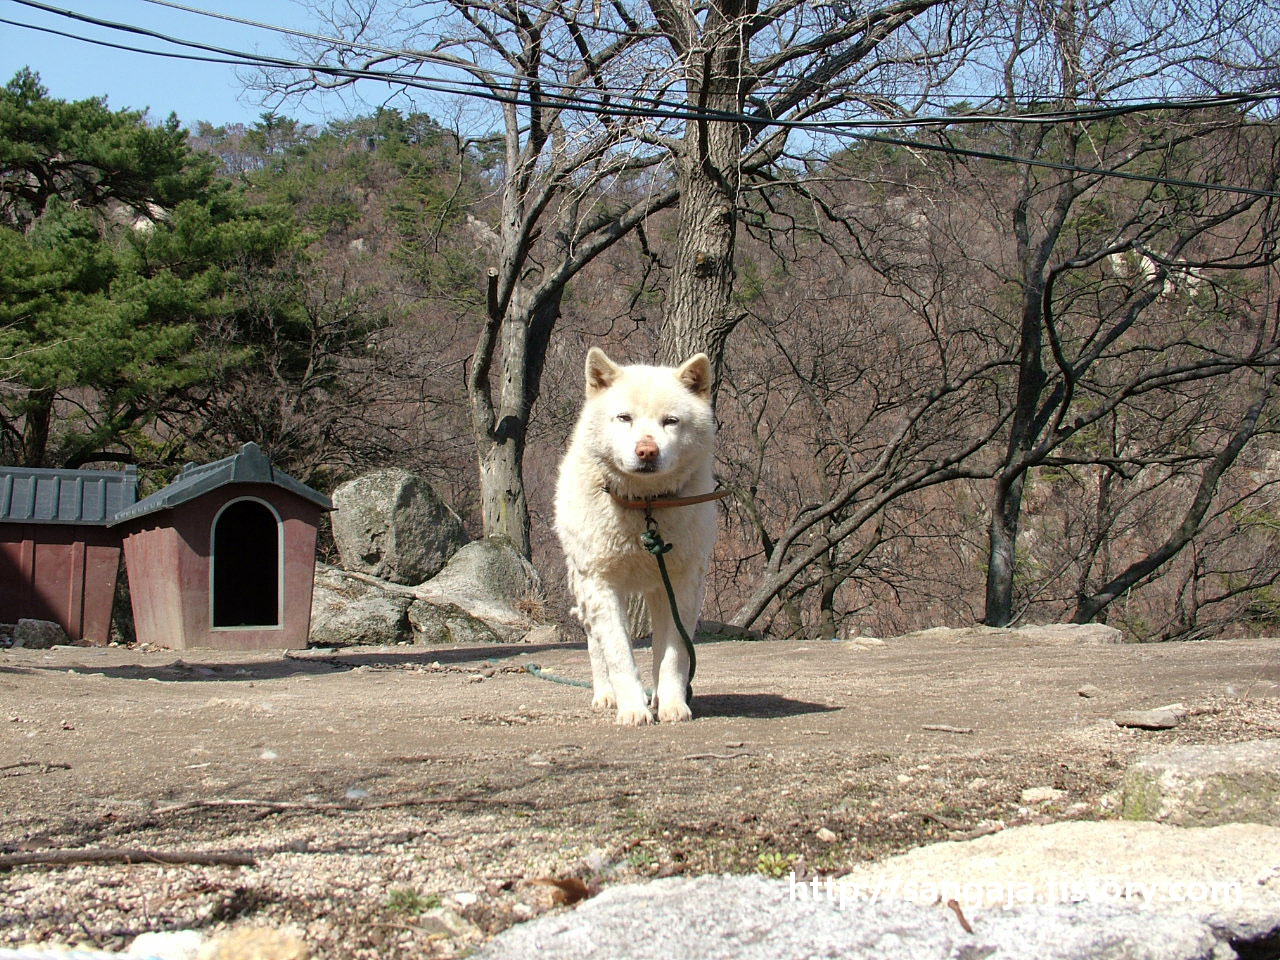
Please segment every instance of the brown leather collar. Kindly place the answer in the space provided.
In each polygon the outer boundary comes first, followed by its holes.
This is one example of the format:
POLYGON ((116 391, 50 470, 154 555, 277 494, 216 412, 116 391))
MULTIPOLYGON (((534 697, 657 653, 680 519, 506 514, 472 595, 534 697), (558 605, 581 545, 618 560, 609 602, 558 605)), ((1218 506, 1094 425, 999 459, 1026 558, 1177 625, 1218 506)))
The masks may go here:
POLYGON ((710 493, 681 497, 658 497, 642 499, 631 499, 622 497, 605 487, 604 489, 618 505, 631 509, 660 509, 687 506, 722 499, 731 495, 731 491, 726 489, 717 490, 710 493))

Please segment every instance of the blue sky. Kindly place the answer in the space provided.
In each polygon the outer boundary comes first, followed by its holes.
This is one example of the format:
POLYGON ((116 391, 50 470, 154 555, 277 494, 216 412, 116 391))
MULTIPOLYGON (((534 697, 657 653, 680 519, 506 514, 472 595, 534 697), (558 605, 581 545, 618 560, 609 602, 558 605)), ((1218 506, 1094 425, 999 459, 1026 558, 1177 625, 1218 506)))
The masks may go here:
MULTIPOLYGON (((198 121, 254 123, 265 109, 254 92, 247 92, 235 66, 197 63, 126 52, 0 22, 0 83, 7 82, 23 65, 34 69, 55 98, 74 100, 105 95, 112 109, 149 109, 154 120, 176 112, 183 125, 192 126, 198 121)), ((47 0, 47 5, 192 40, 252 52, 292 56, 284 37, 272 32, 162 7, 142 0, 47 0)), ((171 51, 180 49, 155 40, 82 23, 10 0, 0 0, 0 19, 41 26, 127 45, 171 51)), ((286 0, 187 0, 187 5, 252 20, 320 32, 299 7, 286 0)), ((302 105, 288 104, 277 112, 312 121, 348 116, 351 110, 334 96, 302 105)))

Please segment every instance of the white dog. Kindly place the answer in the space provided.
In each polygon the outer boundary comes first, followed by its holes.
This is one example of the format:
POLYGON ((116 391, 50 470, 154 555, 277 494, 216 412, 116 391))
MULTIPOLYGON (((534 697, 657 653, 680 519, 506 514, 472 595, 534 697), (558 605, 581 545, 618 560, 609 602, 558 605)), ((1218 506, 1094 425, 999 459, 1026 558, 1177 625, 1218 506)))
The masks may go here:
MULTIPOLYGON (((663 723, 692 719, 686 694, 690 661, 674 623, 655 557, 643 547, 644 510, 622 505, 618 499, 651 500, 710 493, 715 486, 712 472, 715 426, 710 402, 711 368, 707 355, 698 354, 677 368, 615 364, 596 347, 586 357, 586 399, 558 476, 555 525, 566 559, 570 586, 576 601, 574 612, 586 628, 593 678, 593 707, 617 708, 616 723, 630 725, 653 723, 652 705, 663 723), (644 596, 653 624, 653 704, 647 703, 630 644, 626 605, 630 595, 644 596)), ((665 557, 682 623, 691 636, 698 622, 717 527, 714 503, 653 509, 660 532, 674 547, 665 557)))

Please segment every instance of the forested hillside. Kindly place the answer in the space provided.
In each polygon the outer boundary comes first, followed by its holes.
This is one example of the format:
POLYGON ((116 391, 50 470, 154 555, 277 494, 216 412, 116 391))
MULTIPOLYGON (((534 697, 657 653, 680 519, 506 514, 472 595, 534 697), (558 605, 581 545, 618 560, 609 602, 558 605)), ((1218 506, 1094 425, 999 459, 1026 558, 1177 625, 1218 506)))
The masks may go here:
MULTIPOLYGON (((987 120, 926 140, 952 149, 936 151, 859 141, 777 164, 737 194, 727 322, 712 339, 718 362, 719 476, 730 490, 707 615, 789 636, 885 635, 943 623, 1106 620, 1142 641, 1275 629, 1280 558, 1275 382, 1280 363, 1280 304, 1275 281, 1277 132, 1241 107, 1215 106, 1194 120, 1141 110, 1050 128, 987 120), (1067 169, 996 163, 977 154, 1044 158, 1067 169), (1254 192, 1205 191, 1193 183, 1244 184, 1254 192), (1100 168, 1140 173, 1144 180, 1103 177, 1100 168)), ((0 460, 37 467, 138 463, 152 482, 256 440, 284 470, 325 490, 364 470, 398 464, 425 475, 452 499, 475 535, 497 531, 477 472, 505 442, 520 448, 504 468, 528 501, 528 548, 551 585, 561 577, 548 519, 555 467, 581 398, 581 362, 590 343, 635 362, 669 359, 672 302, 692 296, 682 272, 686 235, 675 171, 654 158, 632 167, 579 168, 576 191, 522 236, 511 233, 512 154, 503 136, 465 137, 423 114, 388 108, 316 129, 273 114, 250 128, 203 125, 194 133, 95 101, 68 104, 23 72, 0 95, 0 460), (515 243, 527 259, 509 290, 501 276, 515 243), (516 414, 502 415, 514 369, 522 370, 516 414), (525 338, 518 364, 508 350, 517 330, 525 338)))

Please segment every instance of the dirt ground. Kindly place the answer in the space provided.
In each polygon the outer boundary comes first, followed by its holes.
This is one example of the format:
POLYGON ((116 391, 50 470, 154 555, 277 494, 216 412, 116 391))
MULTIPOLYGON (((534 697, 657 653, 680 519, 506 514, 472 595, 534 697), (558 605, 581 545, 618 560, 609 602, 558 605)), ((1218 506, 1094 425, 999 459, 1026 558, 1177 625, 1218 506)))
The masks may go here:
POLYGON ((995 637, 923 637, 866 646, 844 643, 724 642, 701 647, 693 723, 624 729, 589 708, 590 692, 538 679, 523 670, 530 662, 565 678, 590 676, 582 645, 364 648, 279 654, 89 648, 0 651, 0 856, 127 848, 142 862, 0 867, 0 946, 57 940, 119 950, 140 932, 196 928, 209 934, 247 923, 289 928, 320 958, 456 956, 500 930, 588 889, 682 872, 831 873, 926 842, 965 837, 1021 823, 1114 816, 1120 778, 1131 757, 1170 745, 1280 736, 1280 639, 1134 646, 1047 646, 995 637), (1191 710, 1177 730, 1121 730, 1108 719, 1119 710, 1175 703, 1191 710), (252 866, 152 863, 143 853, 246 854, 252 866), (1022 791, 1040 786, 1066 791, 1047 802, 1025 803, 1022 791))

